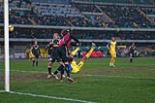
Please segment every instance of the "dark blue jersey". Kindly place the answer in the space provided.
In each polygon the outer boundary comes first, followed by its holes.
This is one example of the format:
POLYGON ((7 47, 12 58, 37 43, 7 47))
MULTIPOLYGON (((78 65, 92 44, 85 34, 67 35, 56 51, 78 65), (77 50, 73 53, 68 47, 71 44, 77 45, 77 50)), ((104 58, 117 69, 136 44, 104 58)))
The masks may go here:
POLYGON ((35 55, 40 55, 40 50, 39 45, 33 45, 32 48, 32 54, 35 55))

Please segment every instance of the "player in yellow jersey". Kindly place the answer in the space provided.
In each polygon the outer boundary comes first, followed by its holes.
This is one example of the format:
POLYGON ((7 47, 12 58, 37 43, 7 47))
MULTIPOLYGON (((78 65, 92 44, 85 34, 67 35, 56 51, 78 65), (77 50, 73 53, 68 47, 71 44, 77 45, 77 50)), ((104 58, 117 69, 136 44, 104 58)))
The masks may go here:
POLYGON ((109 52, 111 57, 110 61, 109 66, 114 67, 115 67, 116 57, 116 47, 117 43, 115 37, 112 37, 112 38, 107 47, 108 47, 109 52))
MULTIPOLYGON (((82 57, 82 59, 78 62, 77 63, 74 59, 74 56, 77 54, 80 49, 78 46, 74 51, 73 51, 70 53, 69 58, 70 66, 70 70, 68 70, 72 73, 78 73, 84 65, 87 59, 90 57, 96 46, 93 42, 92 44, 92 47, 90 49, 86 54, 86 55, 82 57)), ((61 69, 58 68, 54 73, 54 77, 55 79, 59 77, 57 75, 59 71, 61 74, 61 79, 60 77, 61 80, 65 77, 64 72, 64 71, 65 70, 61 69)))
POLYGON ((29 50, 29 54, 28 52, 29 58, 29 60, 33 60, 31 59, 35 58, 32 52, 32 48, 30 49, 29 50))
MULTIPOLYGON (((72 73, 78 73, 81 69, 86 61, 91 55, 94 50, 96 45, 93 43, 92 42, 92 47, 90 49, 86 54, 80 61, 79 63, 78 63, 73 59, 70 64, 71 64, 72 69, 72 73)), ((71 56, 72 59, 77 53, 80 49, 79 47, 77 48, 73 51, 72 51, 70 56, 71 56)))

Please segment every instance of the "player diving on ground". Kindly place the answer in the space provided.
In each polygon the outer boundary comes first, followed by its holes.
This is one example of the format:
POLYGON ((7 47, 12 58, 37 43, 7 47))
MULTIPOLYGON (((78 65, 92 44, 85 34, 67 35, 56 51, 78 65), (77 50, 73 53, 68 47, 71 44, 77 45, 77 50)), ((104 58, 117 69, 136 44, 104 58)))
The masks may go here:
POLYGON ((84 65, 87 59, 90 58, 91 55, 94 50, 96 45, 93 43, 92 42, 92 47, 90 49, 86 54, 87 55, 83 56, 79 63, 74 60, 74 56, 77 54, 80 49, 78 46, 74 51, 72 51, 70 56, 71 58, 71 62, 70 62, 72 69, 73 70, 70 72, 74 73, 78 73, 84 65))

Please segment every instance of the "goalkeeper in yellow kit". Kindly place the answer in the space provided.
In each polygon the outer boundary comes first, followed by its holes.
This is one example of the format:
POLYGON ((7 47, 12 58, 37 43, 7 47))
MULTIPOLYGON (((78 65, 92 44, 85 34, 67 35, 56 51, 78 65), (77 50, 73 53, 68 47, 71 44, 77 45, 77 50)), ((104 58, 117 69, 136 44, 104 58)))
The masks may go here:
POLYGON ((114 67, 115 67, 116 57, 116 45, 117 43, 115 37, 112 37, 112 38, 107 47, 108 47, 109 52, 111 57, 110 61, 109 66, 114 67))

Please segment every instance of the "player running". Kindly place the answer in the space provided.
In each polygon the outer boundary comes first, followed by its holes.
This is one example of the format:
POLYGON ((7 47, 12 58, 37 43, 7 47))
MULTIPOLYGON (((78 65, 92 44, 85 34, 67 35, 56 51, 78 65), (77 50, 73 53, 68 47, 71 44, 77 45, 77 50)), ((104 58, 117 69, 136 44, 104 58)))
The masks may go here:
POLYGON ((130 63, 134 62, 133 61, 134 53, 136 48, 135 43, 132 43, 131 47, 130 45, 129 48, 129 53, 130 63))
POLYGON ((32 61, 32 65, 34 68, 35 65, 38 66, 38 62, 40 54, 40 49, 37 41, 34 41, 34 43, 31 48, 32 61))
POLYGON ((111 37, 113 38, 111 40, 107 46, 108 49, 111 57, 110 61, 109 66, 114 67, 115 67, 116 57, 116 45, 117 43, 115 37, 111 37))

